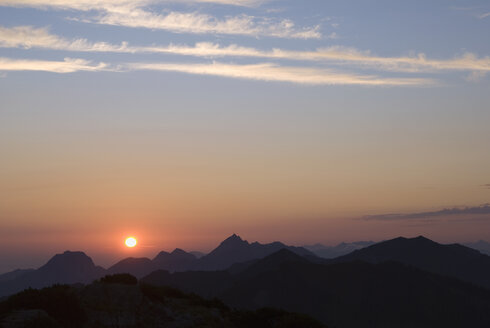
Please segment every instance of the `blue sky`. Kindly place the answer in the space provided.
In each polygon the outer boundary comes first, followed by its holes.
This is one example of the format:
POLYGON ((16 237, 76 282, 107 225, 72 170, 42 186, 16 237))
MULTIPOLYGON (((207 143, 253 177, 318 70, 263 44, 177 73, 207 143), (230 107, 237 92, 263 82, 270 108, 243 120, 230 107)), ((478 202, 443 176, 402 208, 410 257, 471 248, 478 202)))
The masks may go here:
POLYGON ((250 240, 304 243, 386 239, 400 235, 413 236, 422 234, 442 242, 490 239, 489 197, 490 85, 490 4, 486 1, 349 1, 130 0, 0 0, 0 243, 14 255, 0 253, 7 269, 16 267, 18 254, 40 261, 61 248, 83 249, 91 235, 95 257, 112 260, 119 250, 110 246, 127 234, 144 236, 157 250, 173 248, 208 249, 233 231, 250 240), (443 209, 456 209, 450 218, 433 214, 429 221, 419 213, 449 213, 443 209), (396 220, 363 220, 395 213, 396 220))
POLYGON ((422 86, 452 83, 451 76, 455 75, 463 80, 481 80, 488 70, 488 42, 484 42, 488 25, 488 7, 485 2, 451 1, 432 1, 428 4, 421 1, 402 2, 384 1, 307 1, 300 4, 296 1, 72 1, 6 0, 1 2, 2 33, 3 71, 41 70, 55 72, 98 71, 129 72, 142 70, 198 74, 314 85, 345 85, 422 86))

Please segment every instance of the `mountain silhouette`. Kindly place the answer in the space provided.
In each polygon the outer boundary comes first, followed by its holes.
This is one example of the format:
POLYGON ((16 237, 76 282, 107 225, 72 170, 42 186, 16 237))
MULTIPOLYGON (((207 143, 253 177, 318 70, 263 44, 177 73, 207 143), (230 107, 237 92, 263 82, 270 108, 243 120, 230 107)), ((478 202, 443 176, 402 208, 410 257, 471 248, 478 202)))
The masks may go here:
POLYGON ((127 258, 122 260, 110 267, 107 271, 108 274, 114 274, 127 273, 132 275, 138 278, 142 277, 158 269, 154 262, 147 258, 127 258))
POLYGON ((34 269, 18 269, 13 271, 5 273, 0 275, 0 282, 9 281, 13 280, 27 273, 34 271, 34 269))
POLYGON ((360 242, 345 243, 343 242, 335 246, 327 246, 320 244, 302 246, 312 252, 316 255, 322 258, 331 259, 341 256, 346 255, 356 250, 364 248, 375 244, 375 242, 369 241, 358 241, 360 242))
POLYGON ((148 258, 127 258, 120 261, 109 268, 107 272, 110 274, 128 273, 138 278, 140 278, 156 270, 166 270, 170 272, 181 271, 185 271, 191 269, 196 265, 197 259, 195 256, 180 249, 176 249, 170 253, 163 251, 161 252, 152 260, 148 258))
POLYGON ((282 249, 262 259, 252 261, 247 264, 241 271, 233 270, 234 266, 227 270, 233 274, 237 274, 238 277, 249 277, 258 275, 264 272, 275 270, 280 270, 284 267, 286 263, 295 263, 300 264, 311 263, 308 259, 297 254, 287 249, 282 249))
POLYGON ((417 268, 442 275, 455 277, 465 281, 489 288, 490 288, 490 257, 470 248, 457 244, 443 245, 430 240, 421 236, 420 237, 409 239, 400 237, 395 239, 379 243, 360 250, 357 250, 347 255, 334 259, 333 262, 349 262, 358 260, 373 263, 380 263, 388 261, 395 261, 413 266, 417 268))
POLYGON ((486 241, 482 240, 479 241, 474 243, 465 243, 464 245, 468 247, 472 248, 479 251, 484 254, 489 255, 490 255, 490 243, 486 241))
POLYGON ((104 269, 95 265, 91 258, 82 252, 76 252, 66 251, 62 254, 57 254, 44 265, 31 274, 35 273, 39 276, 55 279, 59 283, 90 282, 94 279, 105 273, 104 269))
POLYGON ((278 242, 267 244, 261 244, 257 242, 251 243, 247 242, 237 235, 234 234, 220 243, 215 249, 208 254, 198 258, 194 255, 178 248, 170 253, 163 251, 158 254, 153 260, 146 259, 125 259, 116 264, 109 269, 109 273, 129 273, 139 278, 156 270, 163 270, 171 272, 196 271, 206 271, 223 270, 228 268, 235 264, 244 264, 244 262, 258 260, 276 252, 282 249, 287 249, 299 255, 311 258, 317 258, 315 254, 301 247, 288 246, 282 243, 278 242))
POLYGON ((217 297, 231 306, 241 309, 252 309, 271 306, 310 315, 320 320, 330 327, 356 328, 361 327, 382 327, 399 328, 406 327, 457 328, 461 327, 486 328, 490 326, 490 291, 456 279, 424 271, 393 261, 374 264, 359 261, 342 263, 322 264, 314 263, 287 250, 282 250, 255 262, 237 274, 226 271, 181 273, 155 272, 141 280, 146 283, 163 286, 171 286, 207 297, 217 297))
MULTIPOLYGON (((278 242, 269 244, 249 243, 235 234, 223 241, 213 252, 200 259, 178 248, 171 253, 161 252, 152 260, 147 258, 130 258, 122 260, 106 270, 95 265, 90 257, 81 252, 67 252, 56 255, 38 270, 16 271, 0 276, 0 295, 9 295, 30 287, 41 288, 55 284, 88 284, 108 273, 133 273, 137 276, 143 276, 140 283, 176 288, 208 298, 218 298, 234 308, 252 310, 264 307, 275 307, 312 316, 330 327, 388 327, 392 328, 419 327, 436 327, 453 328, 460 327, 485 328, 490 327, 490 291, 488 287, 490 257, 470 248, 459 245, 442 245, 423 237, 409 239, 398 238, 373 245, 332 260, 319 259, 303 248, 287 246, 278 242), (172 270, 160 270, 161 266, 172 270)), ((98 283, 86 288, 81 286, 67 287, 80 301, 92 311, 113 302, 116 310, 125 297, 117 288, 100 297, 95 296, 107 289, 98 283), (102 301, 104 297, 110 297, 107 301, 102 301)), ((153 311, 143 305, 147 296, 154 302, 155 293, 143 297, 135 285, 131 292, 139 306, 145 311, 153 311)), ((129 308, 120 311, 124 321, 128 312, 133 316, 129 308)), ((27 290, 25 294, 36 299, 36 292, 27 290)), ((89 315, 99 319, 100 313, 90 311, 89 315)), ((104 282, 118 281, 111 278, 104 282)))
POLYGON ((207 254, 199 251, 190 251, 192 252, 188 252, 196 257, 196 258, 200 258, 206 255, 207 254))
POLYGON ((194 254, 188 253, 181 249, 178 248, 170 253, 162 251, 153 259, 153 262, 159 269, 171 271, 185 271, 191 268, 196 265, 197 258, 194 254))
POLYGON ((29 287, 36 288, 40 288, 56 284, 90 283, 95 279, 99 278, 105 274, 105 269, 95 265, 91 258, 82 252, 75 252, 67 251, 61 254, 58 254, 53 257, 43 266, 36 270, 26 272, 11 280, 0 283, 0 296, 8 295, 20 291, 29 287))
POLYGON ((210 253, 198 259, 195 255, 178 248, 170 253, 162 251, 154 259, 142 258, 126 258, 113 265, 107 270, 94 264, 91 258, 81 252, 73 252, 67 251, 62 254, 57 254, 43 266, 36 270, 18 270, 0 275, 0 297, 14 293, 29 287, 40 288, 54 284, 89 283, 105 274, 129 273, 139 278, 158 270, 165 270, 170 272, 185 271, 209 271, 227 268, 234 264, 260 259, 282 249, 287 249, 306 257, 315 258, 314 254, 303 248, 299 247, 287 246, 279 242, 268 244, 262 244, 255 242, 251 244, 234 234, 225 240, 215 249, 210 253))
POLYGON ((181 271, 186 271, 191 269, 196 265, 197 259, 195 256, 180 249, 176 249, 170 253, 163 251, 158 254, 154 259, 144 258, 127 258, 118 262, 109 268, 107 272, 111 274, 127 273, 139 278, 140 278, 156 270, 166 270, 170 272, 181 271))
POLYGON ((257 242, 251 243, 241 239, 238 235, 234 234, 226 239, 215 249, 205 256, 198 260, 195 269, 200 270, 222 270, 228 268, 234 264, 263 258, 282 249, 287 249, 294 253, 302 256, 315 258, 316 255, 302 247, 288 246, 280 242, 275 242, 268 244, 261 244, 257 242))

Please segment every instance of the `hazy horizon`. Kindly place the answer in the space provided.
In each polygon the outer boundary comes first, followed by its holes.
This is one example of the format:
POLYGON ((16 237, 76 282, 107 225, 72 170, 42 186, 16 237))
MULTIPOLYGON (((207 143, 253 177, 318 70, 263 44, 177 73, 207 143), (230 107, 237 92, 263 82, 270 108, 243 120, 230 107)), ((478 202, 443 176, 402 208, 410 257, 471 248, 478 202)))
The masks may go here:
MULTIPOLYGON (((56 254, 62 254, 67 251, 74 252, 82 252, 93 259, 95 265, 101 266, 106 269, 120 261, 127 258, 140 258, 145 257, 151 259, 155 258, 161 251, 171 252, 178 248, 188 252, 200 252, 206 255, 220 245, 220 243, 233 234, 224 237, 208 247, 201 249, 196 249, 177 246, 173 247, 160 249, 156 246, 151 246, 138 244, 136 248, 130 248, 124 247, 124 238, 120 240, 118 250, 111 253, 107 252, 101 253, 100 249, 94 250, 94 254, 82 249, 68 249, 58 250, 51 253, 42 253, 32 254, 26 253, 16 258, 12 258, 4 257, 4 261, 0 264, 0 274, 10 272, 19 269, 37 269, 43 265, 56 254), (21 265, 18 263, 24 263, 21 265)), ((301 247, 311 245, 320 244, 324 246, 336 246, 341 243, 331 243, 318 241, 320 242, 290 244, 286 242, 286 246, 296 246, 301 247)), ((247 239, 239 234, 233 233, 237 235, 242 239, 250 243, 257 242, 261 244, 266 244, 276 242, 285 242, 280 240, 270 240, 264 241, 247 239)), ((382 240, 375 240, 376 243, 400 237, 407 238, 411 238, 420 237, 420 235, 415 235, 411 236, 396 236, 382 240)), ((444 242, 433 240, 439 243, 446 244, 458 243, 464 244, 481 241, 483 240, 474 240, 463 242, 444 242)), ((346 243, 353 243, 369 240, 352 240, 350 241, 342 241, 346 243)), ((490 241, 484 241, 489 243, 490 241)))

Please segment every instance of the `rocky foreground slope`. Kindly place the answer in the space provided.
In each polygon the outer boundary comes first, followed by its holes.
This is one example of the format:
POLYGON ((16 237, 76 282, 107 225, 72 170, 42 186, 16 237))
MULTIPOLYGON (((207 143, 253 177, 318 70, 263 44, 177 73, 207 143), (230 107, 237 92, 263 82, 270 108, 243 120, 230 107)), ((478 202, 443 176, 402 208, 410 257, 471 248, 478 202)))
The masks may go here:
POLYGON ((105 277, 87 286, 79 286, 57 285, 40 290, 30 289, 14 295, 0 303, 0 326, 5 328, 64 327, 82 328, 87 327, 171 327, 175 328, 186 327, 213 327, 236 328, 254 327, 263 328, 287 327, 291 328, 326 327, 316 321, 306 316, 273 309, 262 309, 255 311, 239 311, 231 309, 218 300, 206 300, 193 294, 187 294, 169 287, 157 287, 141 284, 132 276, 123 274, 105 277))

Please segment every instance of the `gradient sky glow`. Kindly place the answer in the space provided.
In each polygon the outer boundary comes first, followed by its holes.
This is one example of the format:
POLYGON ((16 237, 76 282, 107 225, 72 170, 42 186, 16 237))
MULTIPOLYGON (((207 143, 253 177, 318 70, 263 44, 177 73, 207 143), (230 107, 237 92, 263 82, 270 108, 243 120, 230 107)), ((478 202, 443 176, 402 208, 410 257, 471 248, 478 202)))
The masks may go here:
POLYGON ((249 240, 265 242, 280 240, 291 244, 324 243, 423 235, 441 242, 463 242, 490 238, 490 159, 490 3, 486 0, 445 1, 285 0, 0 0, 0 272, 21 267, 37 267, 58 251, 83 250, 103 266, 125 256, 154 256, 160 251, 179 247, 189 250, 208 250, 234 232, 249 240), (124 239, 132 234, 139 239, 136 249, 124 248, 124 239))

